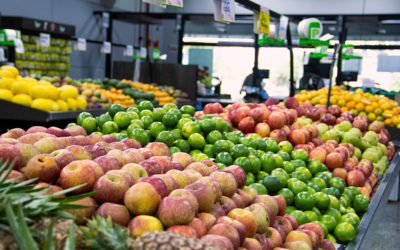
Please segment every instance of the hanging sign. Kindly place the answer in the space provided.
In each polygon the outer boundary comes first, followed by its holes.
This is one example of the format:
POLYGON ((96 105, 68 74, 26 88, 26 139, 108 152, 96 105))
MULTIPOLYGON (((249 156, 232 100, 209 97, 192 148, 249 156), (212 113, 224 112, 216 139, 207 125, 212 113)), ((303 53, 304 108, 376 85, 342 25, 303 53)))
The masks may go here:
POLYGON ((279 26, 278 37, 280 39, 286 39, 287 30, 289 21, 289 18, 287 16, 281 15, 280 20, 279 26))
POLYGON ((163 4, 163 0, 143 0, 144 3, 146 3, 154 5, 159 7, 166 8, 166 6, 167 5, 163 4))
POLYGON ((46 33, 40 33, 39 41, 39 45, 42 47, 50 47, 50 34, 46 33))
POLYGON ((235 22, 235 1, 233 0, 214 0, 214 17, 215 21, 224 22, 229 22, 227 23, 235 22))
POLYGON ((126 56, 132 57, 134 53, 133 46, 131 45, 127 45, 123 52, 123 55, 126 56))
POLYGON ((254 11, 254 32, 256 33, 260 33, 269 34, 270 30, 270 16, 269 9, 263 6, 260 6, 260 11, 254 11))
POLYGON ((106 54, 110 54, 111 52, 111 44, 112 43, 108 42, 105 41, 101 47, 101 53, 106 54))
POLYGON ((86 51, 86 39, 82 38, 78 38, 76 42, 75 43, 75 50, 80 51, 86 51))
POLYGON ((167 5, 177 7, 183 8, 183 0, 164 0, 161 2, 165 5, 167 5))

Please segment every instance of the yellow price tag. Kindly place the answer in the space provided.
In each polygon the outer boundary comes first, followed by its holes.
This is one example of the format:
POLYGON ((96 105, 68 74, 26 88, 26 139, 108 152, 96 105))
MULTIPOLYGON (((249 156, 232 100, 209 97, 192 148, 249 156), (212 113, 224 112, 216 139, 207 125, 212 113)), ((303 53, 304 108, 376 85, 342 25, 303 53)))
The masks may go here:
POLYGON ((262 33, 269 34, 270 30, 270 16, 269 11, 267 8, 261 7, 260 11, 259 20, 259 32, 262 33))

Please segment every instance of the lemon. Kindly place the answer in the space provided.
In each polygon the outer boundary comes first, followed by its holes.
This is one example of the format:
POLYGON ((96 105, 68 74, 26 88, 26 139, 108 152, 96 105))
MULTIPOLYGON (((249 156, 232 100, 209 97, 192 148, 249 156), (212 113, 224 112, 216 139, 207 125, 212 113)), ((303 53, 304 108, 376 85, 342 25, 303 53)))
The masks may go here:
POLYGON ((60 99, 66 100, 70 98, 76 98, 78 96, 78 92, 77 88, 74 87, 69 85, 65 85, 59 88, 60 93, 59 94, 60 99))
POLYGON ((72 98, 68 98, 67 101, 68 107, 69 105, 69 110, 73 110, 73 111, 77 110, 77 102, 76 100, 72 98))
POLYGON ((12 84, 14 81, 14 79, 10 78, 0 78, 0 89, 10 89, 12 84))
POLYGON ((41 80, 38 82, 40 85, 47 86, 51 86, 53 85, 49 82, 47 81, 41 80))
POLYGON ((50 99, 57 100, 59 93, 59 92, 58 88, 57 88, 53 86, 50 86, 46 87, 46 89, 47 95, 50 99))
POLYGON ((64 100, 58 99, 56 102, 59 108, 59 111, 68 111, 68 105, 64 100))
POLYGON ((41 85, 34 85, 34 86, 30 88, 29 93, 30 94, 32 98, 47 98, 48 96, 48 94, 46 90, 46 87, 41 85))
POLYGON ((22 93, 27 94, 29 90, 29 84, 27 82, 23 81, 16 81, 11 85, 11 89, 14 94, 20 94, 22 93))
POLYGON ((15 78, 13 73, 7 70, 0 70, 0 77, 7 78, 15 78))
POLYGON ((14 96, 11 101, 15 103, 17 103, 23 105, 30 106, 32 101, 32 99, 29 95, 25 94, 18 94, 14 96))
POLYGON ((18 76, 19 74, 19 73, 18 69, 12 66, 8 65, 4 65, 0 67, 2 68, 0 69, 5 70, 11 72, 13 74, 14 78, 18 76))
POLYGON ((59 111, 59 107, 57 103, 54 101, 50 99, 49 100, 50 104, 51 102, 51 111, 59 111))
POLYGON ((52 107, 52 104, 50 100, 49 99, 41 98, 36 98, 38 99, 34 99, 31 104, 31 107, 34 108, 46 111, 51 111, 52 107))
POLYGON ((7 101, 11 101, 13 97, 13 93, 9 90, 4 89, 0 89, 0 99, 7 100, 7 101))
POLYGON ((86 108, 87 104, 86 98, 82 96, 80 96, 76 99, 77 103, 77 109, 82 110, 86 108))

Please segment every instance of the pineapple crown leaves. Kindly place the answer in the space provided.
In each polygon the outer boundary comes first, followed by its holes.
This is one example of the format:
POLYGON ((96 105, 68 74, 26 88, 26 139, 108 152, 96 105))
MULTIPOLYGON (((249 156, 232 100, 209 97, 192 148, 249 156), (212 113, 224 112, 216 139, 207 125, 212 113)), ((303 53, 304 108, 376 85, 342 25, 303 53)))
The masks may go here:
POLYGON ((107 250, 108 249, 123 250, 127 250, 129 247, 129 238, 130 238, 128 230, 118 225, 113 223, 110 217, 106 219, 100 216, 96 216, 88 221, 87 226, 81 228, 83 235, 85 246, 91 249, 107 250))

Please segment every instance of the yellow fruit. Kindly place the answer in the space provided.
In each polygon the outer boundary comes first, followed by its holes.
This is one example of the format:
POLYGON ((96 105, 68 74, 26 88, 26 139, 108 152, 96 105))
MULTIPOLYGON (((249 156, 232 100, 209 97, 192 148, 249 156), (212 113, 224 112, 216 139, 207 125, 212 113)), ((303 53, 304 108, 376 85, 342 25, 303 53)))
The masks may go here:
POLYGON ((346 107, 342 107, 341 110, 343 112, 350 110, 346 107))
POLYGON ((29 88, 29 84, 27 82, 23 81, 16 81, 11 85, 11 89, 14 94, 19 94, 23 93, 28 94, 29 88))
POLYGON ((86 98, 82 96, 80 96, 76 99, 77 103, 77 109, 82 110, 86 108, 87 104, 86 98))
POLYGON ((357 103, 355 107, 357 111, 363 111, 364 109, 364 104, 362 103, 357 103))
POLYGON ((13 93, 9 90, 4 89, 0 89, 0 99, 7 100, 7 101, 11 101, 13 97, 13 93))
POLYGON ((73 111, 77 110, 77 102, 76 100, 72 98, 68 98, 67 101, 68 107, 69 105, 69 110, 73 110, 73 111))
POLYGON ((32 101, 32 99, 29 95, 25 94, 18 94, 14 96, 11 101, 15 103, 17 103, 23 105, 30 106, 32 101))
POLYGON ((64 100, 58 99, 56 102, 59 108, 59 111, 68 111, 68 105, 64 100))
POLYGON ((57 103, 54 101, 50 99, 49 100, 51 104, 51 111, 59 111, 59 107, 57 103))
POLYGON ((373 111, 373 109, 372 105, 368 105, 366 106, 365 107, 365 111, 369 113, 373 111))
POLYGON ((397 115, 392 118, 392 122, 395 126, 396 125, 400 124, 400 116, 398 115, 397 115))
POLYGON ((5 70, 11 72, 13 74, 14 78, 18 76, 19 74, 19 73, 18 69, 12 66, 8 65, 4 65, 0 67, 2 68, 0 69, 5 70))
POLYGON ((58 98, 59 92, 58 88, 57 88, 53 86, 49 86, 45 88, 47 89, 46 90, 48 94, 48 96, 49 98, 55 100, 58 98))
POLYGON ((50 99, 42 98, 36 98, 38 99, 34 99, 31 104, 31 107, 34 108, 46 111, 51 111, 52 109, 52 104, 53 104, 50 99))
POLYGON ((59 91, 60 91, 59 96, 60 99, 66 100, 70 98, 76 98, 78 95, 79 94, 77 89, 74 87, 69 85, 65 85, 61 87, 60 86, 59 91))
POLYGON ((348 109, 353 109, 355 106, 355 102, 353 101, 351 101, 347 103, 346 106, 348 109))
POLYGON ((29 95, 30 94, 32 98, 48 98, 48 93, 45 86, 43 86, 38 84, 33 86, 32 86, 29 91, 29 95))
POLYGON ((5 78, 15 78, 13 73, 7 70, 0 70, 0 77, 5 78))
POLYGON ((340 107, 344 107, 346 105, 346 101, 343 99, 339 99, 337 103, 340 107))
POLYGON ((376 120, 376 116, 375 113, 370 113, 368 114, 368 118, 371 122, 372 121, 376 120))
POLYGON ((382 110, 380 108, 376 108, 374 111, 375 114, 379 116, 380 115, 382 114, 382 110))
POLYGON ((10 89, 12 84, 15 80, 11 78, 0 78, 0 89, 10 89))
POLYGON ((390 118, 388 118, 384 120, 384 124, 387 125, 391 125, 392 122, 390 118))
POLYGON ((374 102, 371 104, 374 109, 378 107, 379 107, 379 103, 375 102, 374 102))

